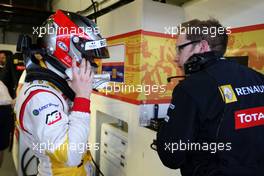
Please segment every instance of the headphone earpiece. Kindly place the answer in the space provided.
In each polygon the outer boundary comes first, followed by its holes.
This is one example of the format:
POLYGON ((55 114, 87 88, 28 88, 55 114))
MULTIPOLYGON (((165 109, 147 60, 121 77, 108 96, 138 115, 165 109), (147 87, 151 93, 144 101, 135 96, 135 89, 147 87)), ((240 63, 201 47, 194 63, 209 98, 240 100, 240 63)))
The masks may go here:
POLYGON ((203 69, 205 64, 206 64, 210 61, 217 60, 220 58, 216 53, 211 51, 211 52, 202 53, 196 54, 194 54, 186 61, 184 65, 184 69, 185 75, 189 75, 199 71, 203 69))

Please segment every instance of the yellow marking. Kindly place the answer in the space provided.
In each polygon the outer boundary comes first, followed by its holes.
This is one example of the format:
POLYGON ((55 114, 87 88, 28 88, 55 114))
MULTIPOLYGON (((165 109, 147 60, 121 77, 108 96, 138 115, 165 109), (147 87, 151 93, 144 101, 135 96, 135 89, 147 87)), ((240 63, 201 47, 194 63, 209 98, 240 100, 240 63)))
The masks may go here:
POLYGON ((78 167, 78 166, 73 167, 67 166, 68 156, 68 150, 70 149, 69 144, 68 138, 67 138, 64 143, 53 152, 53 153, 46 151, 47 156, 50 158, 52 173, 53 176, 89 176, 88 172, 87 174, 84 167, 85 167, 86 163, 91 161, 91 157, 89 152, 85 153, 82 160, 83 162, 83 164, 82 165, 78 167))
POLYGON ((230 84, 228 85, 223 85, 219 87, 220 92, 224 102, 227 104, 229 103, 236 102, 237 100, 237 98, 231 85, 230 84))

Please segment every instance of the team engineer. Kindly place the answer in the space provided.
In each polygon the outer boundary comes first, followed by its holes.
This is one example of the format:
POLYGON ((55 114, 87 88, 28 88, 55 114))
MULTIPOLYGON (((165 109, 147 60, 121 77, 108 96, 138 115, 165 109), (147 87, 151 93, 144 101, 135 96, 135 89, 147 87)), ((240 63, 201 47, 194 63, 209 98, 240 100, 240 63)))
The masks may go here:
POLYGON ((182 24, 185 28, 189 28, 189 30, 183 29, 176 40, 177 56, 176 61, 186 74, 186 79, 179 83, 173 90, 171 103, 167 112, 167 117, 157 134, 157 148, 158 154, 163 164, 168 167, 174 169, 180 168, 182 176, 264 176, 264 80, 264 75, 237 63, 228 60, 223 58, 227 47, 228 37, 226 30, 219 22, 213 19, 203 21, 195 19, 182 24), (210 27, 218 30, 217 35, 211 33, 210 27), (198 31, 203 31, 207 28, 207 33, 198 31), (196 32, 190 30, 192 26, 196 32), (189 33, 184 33, 184 31, 189 31, 189 33))

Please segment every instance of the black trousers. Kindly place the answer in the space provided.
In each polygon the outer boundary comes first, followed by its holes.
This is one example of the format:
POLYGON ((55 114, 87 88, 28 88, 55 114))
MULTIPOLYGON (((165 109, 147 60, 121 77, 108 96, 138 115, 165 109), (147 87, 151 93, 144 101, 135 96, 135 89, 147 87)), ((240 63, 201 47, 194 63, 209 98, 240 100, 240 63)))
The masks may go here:
POLYGON ((9 147, 10 143, 10 141, 12 133, 14 126, 14 122, 13 111, 11 105, 0 105, 0 150, 3 150, 9 147))

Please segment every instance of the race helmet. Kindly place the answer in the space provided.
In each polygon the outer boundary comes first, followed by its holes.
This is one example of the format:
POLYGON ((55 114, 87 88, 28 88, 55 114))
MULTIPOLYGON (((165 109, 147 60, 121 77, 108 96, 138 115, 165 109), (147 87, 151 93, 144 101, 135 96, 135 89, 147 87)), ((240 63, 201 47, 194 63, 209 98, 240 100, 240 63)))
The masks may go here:
POLYGON ((98 27, 93 21, 75 13, 59 10, 57 10, 55 14, 52 15, 48 18, 39 32, 39 37, 41 37, 40 43, 41 47, 45 49, 48 56, 47 62, 60 71, 64 73, 68 68, 71 68, 73 58, 75 58, 78 66, 83 58, 89 60, 92 66, 97 66, 94 62, 94 58, 98 58, 100 59, 109 57, 107 46, 106 39, 102 38, 98 27))

